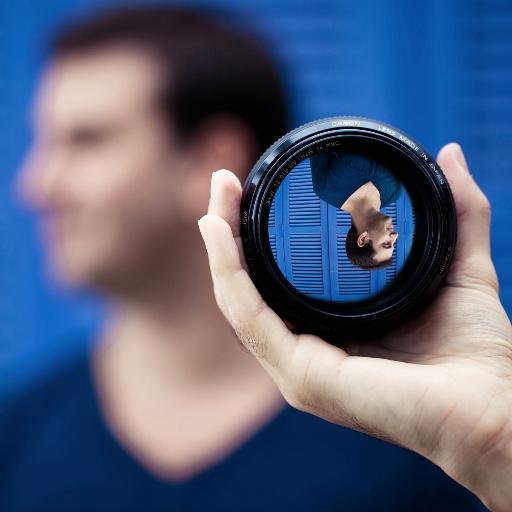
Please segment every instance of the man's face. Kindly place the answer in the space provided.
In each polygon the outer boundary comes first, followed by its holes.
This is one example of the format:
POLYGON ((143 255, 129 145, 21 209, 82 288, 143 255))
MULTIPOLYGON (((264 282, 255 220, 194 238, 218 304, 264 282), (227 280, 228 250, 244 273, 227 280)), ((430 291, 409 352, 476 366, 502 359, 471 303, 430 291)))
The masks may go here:
POLYGON ((372 242, 375 252, 373 259, 377 262, 385 261, 392 257, 396 240, 398 237, 398 233, 394 231, 394 229, 391 217, 387 216, 381 215, 377 221, 368 229, 368 235, 372 242))
POLYGON ((21 188, 30 205, 40 211, 40 227, 56 273, 69 283, 108 286, 110 281, 121 281, 138 269, 141 273, 163 251, 172 246, 178 232, 180 211, 176 177, 170 164, 172 151, 169 130, 152 102, 159 83, 158 64, 141 51, 125 47, 116 47, 104 51, 66 58, 49 64, 43 75, 34 109, 34 140, 20 177, 21 188))

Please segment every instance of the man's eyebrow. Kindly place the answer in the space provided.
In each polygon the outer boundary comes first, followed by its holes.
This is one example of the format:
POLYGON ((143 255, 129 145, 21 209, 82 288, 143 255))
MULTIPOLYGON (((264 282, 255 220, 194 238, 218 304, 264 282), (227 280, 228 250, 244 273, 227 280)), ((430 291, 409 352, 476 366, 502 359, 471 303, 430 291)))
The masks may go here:
POLYGON ((115 132, 117 126, 112 124, 107 124, 88 122, 84 122, 76 125, 70 128, 68 132, 68 136, 77 138, 95 136, 95 137, 109 135, 115 132))

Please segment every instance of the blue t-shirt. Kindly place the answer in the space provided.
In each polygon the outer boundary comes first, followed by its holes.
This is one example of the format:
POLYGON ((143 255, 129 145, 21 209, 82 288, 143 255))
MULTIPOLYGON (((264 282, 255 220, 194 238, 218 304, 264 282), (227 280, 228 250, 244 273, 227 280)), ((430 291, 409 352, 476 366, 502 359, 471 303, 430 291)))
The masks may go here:
POLYGON ((333 150, 319 153, 309 157, 311 168, 313 188, 314 192, 323 200, 339 209, 345 201, 361 186, 369 181, 373 183, 379 191, 381 200, 381 207, 396 201, 402 189, 401 185, 394 177, 388 169, 378 162, 358 153, 344 152, 333 150))
POLYGON ((180 483, 160 480, 148 472, 123 449, 107 428, 100 413, 90 371, 90 359, 84 358, 26 392, 2 410, 0 418, 0 508, 1 512, 26 511, 149 511, 316 512, 420 512, 487 511, 478 499, 426 459, 410 451, 296 410, 287 405, 262 428, 234 452, 199 474, 180 483))

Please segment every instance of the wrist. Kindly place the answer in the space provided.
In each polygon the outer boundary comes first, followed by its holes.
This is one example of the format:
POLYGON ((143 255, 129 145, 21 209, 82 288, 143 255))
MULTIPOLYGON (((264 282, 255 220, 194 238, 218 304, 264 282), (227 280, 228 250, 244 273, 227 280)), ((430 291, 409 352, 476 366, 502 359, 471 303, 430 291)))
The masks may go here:
POLYGON ((455 454, 445 457, 445 463, 440 465, 449 475, 480 498, 487 508, 493 512, 512 512, 512 416, 509 421, 486 435, 477 435, 481 440, 465 447, 457 449, 455 454))
POLYGON ((497 443, 487 455, 483 455, 473 478, 470 484, 472 488, 470 488, 492 512, 507 512, 512 511, 512 434, 508 438, 497 443))

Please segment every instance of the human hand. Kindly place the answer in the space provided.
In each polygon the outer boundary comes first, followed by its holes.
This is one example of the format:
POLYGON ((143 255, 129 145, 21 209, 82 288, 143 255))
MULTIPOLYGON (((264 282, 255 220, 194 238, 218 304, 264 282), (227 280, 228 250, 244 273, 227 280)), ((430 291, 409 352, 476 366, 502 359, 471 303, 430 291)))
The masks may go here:
POLYGON ((263 300, 249 276, 241 243, 239 210, 242 188, 238 178, 228 170, 213 172, 211 195, 207 214, 197 221, 207 249, 216 301, 244 347, 254 355, 271 376, 287 401, 298 409, 413 450, 439 466, 450 476, 473 492, 492 510, 498 512, 512 510, 512 327, 498 297, 498 281, 490 255, 489 229, 491 205, 470 174, 459 144, 452 143, 442 147, 437 159, 447 178, 454 196, 458 220, 458 239, 453 263, 443 285, 427 308, 393 331, 364 342, 353 339, 339 340, 340 349, 311 334, 296 334, 290 330, 291 324, 277 315, 263 300))

